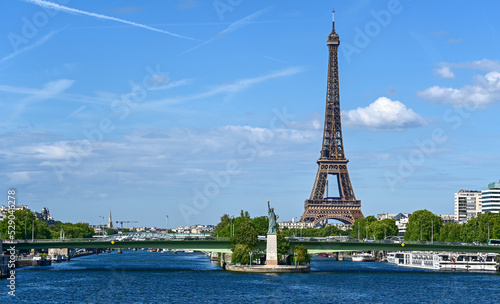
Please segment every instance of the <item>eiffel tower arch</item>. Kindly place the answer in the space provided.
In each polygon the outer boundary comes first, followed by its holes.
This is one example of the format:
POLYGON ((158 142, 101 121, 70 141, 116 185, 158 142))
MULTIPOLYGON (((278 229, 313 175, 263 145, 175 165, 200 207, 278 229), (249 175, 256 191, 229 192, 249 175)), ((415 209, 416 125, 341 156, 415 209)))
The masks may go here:
POLYGON ((356 199, 350 179, 347 167, 348 159, 345 158, 342 135, 339 87, 338 50, 340 44, 339 35, 335 32, 334 11, 333 12, 332 31, 328 37, 327 44, 329 51, 326 104, 323 139, 320 158, 317 160, 318 170, 310 198, 305 201, 304 208, 304 212, 301 218, 302 222, 312 222, 315 224, 328 219, 334 219, 347 224, 352 224, 356 219, 364 217, 361 211, 361 201, 356 199), (328 197, 328 176, 336 176, 337 184, 334 186, 338 187, 338 196, 332 197, 328 197))

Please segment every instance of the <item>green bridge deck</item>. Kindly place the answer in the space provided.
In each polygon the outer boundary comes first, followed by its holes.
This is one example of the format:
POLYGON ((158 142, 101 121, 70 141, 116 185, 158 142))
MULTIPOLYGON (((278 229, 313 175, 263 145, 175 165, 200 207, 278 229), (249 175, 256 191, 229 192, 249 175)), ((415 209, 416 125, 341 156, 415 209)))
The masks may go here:
MULTIPOLYGON (((73 239, 69 240, 41 240, 12 242, 4 241, 3 244, 4 251, 14 245, 16 249, 38 249, 61 248, 110 248, 114 249, 133 248, 160 248, 180 250, 190 250, 231 253, 230 239, 198 240, 154 240, 134 241, 130 240, 116 241, 88 239, 73 239)), ((462 245, 454 244, 428 243, 423 244, 418 242, 391 243, 375 242, 343 242, 321 241, 290 241, 291 247, 298 244, 305 246, 310 253, 336 252, 347 251, 365 251, 376 250, 399 251, 438 251, 500 253, 500 246, 488 245, 462 245)), ((266 241, 260 241, 257 246, 260 250, 266 249, 266 241)))

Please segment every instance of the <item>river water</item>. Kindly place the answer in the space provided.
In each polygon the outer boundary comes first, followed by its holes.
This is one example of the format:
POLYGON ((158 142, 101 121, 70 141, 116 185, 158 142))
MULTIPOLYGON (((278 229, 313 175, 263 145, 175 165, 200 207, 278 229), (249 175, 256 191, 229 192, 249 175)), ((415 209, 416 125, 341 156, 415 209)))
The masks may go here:
POLYGON ((444 272, 410 269, 384 263, 358 263, 350 261, 336 261, 326 258, 313 258, 310 274, 248 274, 226 272, 202 253, 160 253, 124 250, 122 254, 111 253, 87 256, 45 267, 27 267, 16 270, 16 297, 8 296, 7 280, 1 280, 0 299, 4 303, 189 303, 395 303, 500 303, 500 275, 495 273, 444 272))

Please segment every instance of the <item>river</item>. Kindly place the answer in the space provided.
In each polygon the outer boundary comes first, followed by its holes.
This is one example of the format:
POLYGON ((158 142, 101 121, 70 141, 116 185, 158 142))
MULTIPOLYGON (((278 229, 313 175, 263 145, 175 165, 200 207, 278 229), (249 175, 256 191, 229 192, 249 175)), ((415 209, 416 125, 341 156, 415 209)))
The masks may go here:
POLYGON ((495 273, 444 272, 410 269, 384 263, 368 262, 336 261, 326 258, 313 258, 310 274, 261 274, 233 273, 225 271, 201 253, 181 253, 177 254, 124 250, 123 254, 112 253, 87 256, 45 267, 25 267, 17 270, 15 297, 8 295, 7 280, 2 280, 0 299, 7 303, 183 303, 389 303, 500 303, 500 275, 495 273))

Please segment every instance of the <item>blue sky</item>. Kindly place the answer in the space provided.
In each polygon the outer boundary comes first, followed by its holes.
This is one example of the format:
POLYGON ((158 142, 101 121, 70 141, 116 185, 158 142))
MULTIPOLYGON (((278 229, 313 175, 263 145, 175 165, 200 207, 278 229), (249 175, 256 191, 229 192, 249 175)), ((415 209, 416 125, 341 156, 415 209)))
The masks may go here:
MULTIPOLYGON (((265 215, 269 199, 283 221, 302 215, 304 199, 309 198, 316 172, 322 136, 328 54, 326 40, 331 30, 332 1, 252 1, 244 0, 110 1, 0 1, 0 182, 5 192, 10 188, 17 188, 18 202, 38 211, 47 206, 57 220, 97 224, 111 209, 115 220, 139 220, 138 225, 164 227, 167 214, 170 226, 217 223, 223 213, 238 215, 242 208, 254 216, 265 215)), ((365 214, 409 212, 425 208, 437 214, 453 214, 453 193, 461 189, 483 189, 500 178, 498 117, 500 96, 500 5, 495 1, 390 1, 335 1, 336 30, 340 36, 339 60, 344 144, 353 188, 365 214)))

